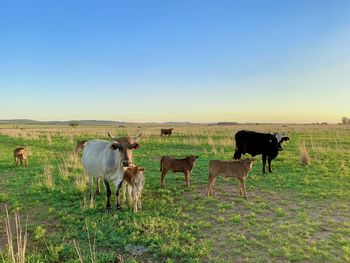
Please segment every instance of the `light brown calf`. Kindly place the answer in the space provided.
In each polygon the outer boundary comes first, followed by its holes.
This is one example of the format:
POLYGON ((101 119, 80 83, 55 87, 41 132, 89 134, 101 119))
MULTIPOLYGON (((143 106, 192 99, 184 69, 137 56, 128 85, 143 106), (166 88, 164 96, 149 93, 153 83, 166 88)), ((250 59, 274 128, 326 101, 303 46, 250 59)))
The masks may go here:
POLYGON ((134 205, 134 212, 136 212, 142 208, 141 205, 141 198, 145 180, 144 177, 144 173, 145 169, 141 167, 134 166, 130 166, 126 169, 125 169, 123 181, 124 195, 125 198, 126 183, 128 186, 128 195, 129 203, 134 205))
POLYGON ((184 173, 186 179, 186 183, 187 187, 190 187, 190 175, 195 164, 196 160, 199 156, 196 156, 192 155, 190 156, 186 156, 188 157, 182 159, 178 159, 166 156, 162 157, 160 162, 161 180, 161 187, 163 188, 165 187, 164 178, 168 171, 170 170, 175 173, 180 172, 184 173))
POLYGON ((239 180, 240 184, 240 195, 247 198, 246 188, 245 184, 245 180, 252 168, 253 162, 256 161, 256 158, 249 158, 236 161, 226 161, 214 160, 210 161, 209 166, 209 176, 208 183, 207 196, 212 195, 212 189, 215 182, 217 176, 230 177, 235 177, 239 180))
POLYGON ((23 164, 23 160, 25 165, 25 166, 29 166, 28 165, 27 155, 23 147, 19 147, 15 149, 14 149, 13 153, 14 155, 14 159, 17 167, 19 163, 19 161, 22 166, 23 164))

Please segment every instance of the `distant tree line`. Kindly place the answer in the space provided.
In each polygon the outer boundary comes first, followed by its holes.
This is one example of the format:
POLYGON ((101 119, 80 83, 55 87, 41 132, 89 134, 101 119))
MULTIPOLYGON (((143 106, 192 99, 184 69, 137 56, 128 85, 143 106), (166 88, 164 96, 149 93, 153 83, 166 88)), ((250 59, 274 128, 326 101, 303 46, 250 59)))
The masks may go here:
POLYGON ((74 122, 69 124, 72 128, 76 128, 79 124, 80 123, 74 122))
POLYGON ((343 118, 342 116, 342 124, 346 125, 350 125, 350 118, 344 116, 343 118))

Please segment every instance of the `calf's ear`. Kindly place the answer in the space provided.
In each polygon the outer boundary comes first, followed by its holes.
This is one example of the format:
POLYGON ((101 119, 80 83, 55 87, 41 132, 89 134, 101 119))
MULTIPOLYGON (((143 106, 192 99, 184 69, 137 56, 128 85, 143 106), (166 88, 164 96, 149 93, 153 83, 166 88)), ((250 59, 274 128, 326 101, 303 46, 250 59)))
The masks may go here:
POLYGON ((113 150, 122 149, 122 146, 117 143, 113 143, 110 145, 110 149, 113 150))
POLYGON ((145 170, 145 168, 139 168, 138 171, 140 172, 144 172, 145 170))
POLYGON ((289 141, 289 137, 283 137, 281 140, 281 142, 285 141, 289 141))

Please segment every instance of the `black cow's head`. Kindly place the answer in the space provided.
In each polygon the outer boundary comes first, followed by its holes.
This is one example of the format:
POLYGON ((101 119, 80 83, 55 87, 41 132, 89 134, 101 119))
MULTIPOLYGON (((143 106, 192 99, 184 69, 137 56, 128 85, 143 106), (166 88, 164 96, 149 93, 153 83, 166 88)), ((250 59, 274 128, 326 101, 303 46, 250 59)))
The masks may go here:
POLYGON ((278 145, 278 149, 279 151, 283 150, 282 145, 283 142, 285 141, 289 141, 289 137, 286 137, 282 135, 284 134, 276 133, 275 132, 274 136, 277 140, 278 145))

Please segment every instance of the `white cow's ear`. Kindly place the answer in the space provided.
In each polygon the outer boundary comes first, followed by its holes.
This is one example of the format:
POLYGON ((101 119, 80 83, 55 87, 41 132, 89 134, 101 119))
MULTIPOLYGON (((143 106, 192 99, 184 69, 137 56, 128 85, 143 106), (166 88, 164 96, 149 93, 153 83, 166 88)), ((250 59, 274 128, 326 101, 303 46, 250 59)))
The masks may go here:
POLYGON ((137 143, 134 143, 130 145, 129 148, 130 149, 134 150, 135 149, 139 149, 140 147, 141 146, 137 143))
POLYGON ((112 143, 110 147, 111 151, 112 150, 122 149, 122 146, 117 143, 112 143))

